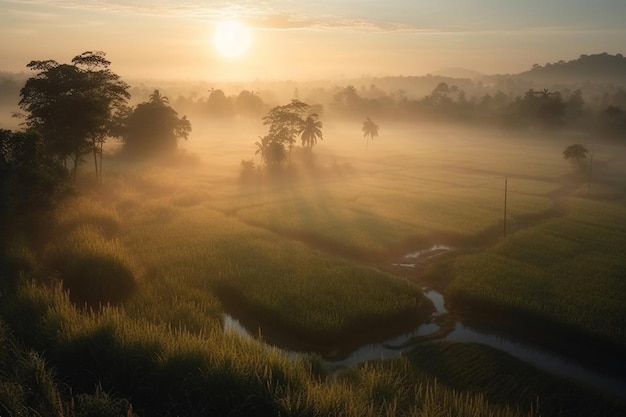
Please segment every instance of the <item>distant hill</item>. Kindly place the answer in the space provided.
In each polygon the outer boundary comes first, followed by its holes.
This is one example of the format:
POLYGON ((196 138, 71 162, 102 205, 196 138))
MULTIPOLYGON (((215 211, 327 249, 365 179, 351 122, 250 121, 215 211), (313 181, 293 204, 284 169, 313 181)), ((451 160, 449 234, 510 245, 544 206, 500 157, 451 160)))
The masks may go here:
POLYGON ((579 83, 590 82, 607 84, 608 83, 626 85, 626 58, 621 54, 611 55, 607 53, 589 55, 582 55, 577 59, 566 62, 562 60, 555 63, 549 63, 543 66, 535 64, 531 70, 516 75, 515 77, 530 81, 555 84, 564 83, 579 83))
POLYGON ((470 69, 458 67, 454 67, 452 68, 445 68, 433 73, 433 75, 442 77, 458 79, 465 79, 476 80, 481 78, 486 75, 470 69))

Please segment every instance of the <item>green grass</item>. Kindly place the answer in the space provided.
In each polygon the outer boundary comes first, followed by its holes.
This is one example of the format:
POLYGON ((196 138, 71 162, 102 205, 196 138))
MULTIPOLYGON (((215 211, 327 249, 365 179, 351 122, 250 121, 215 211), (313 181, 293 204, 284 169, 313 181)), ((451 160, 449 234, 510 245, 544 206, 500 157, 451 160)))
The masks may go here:
POLYGON ((287 242, 266 231, 247 226, 222 214, 202 209, 188 209, 187 214, 160 226, 158 231, 148 231, 149 225, 138 225, 128 230, 123 240, 139 263, 150 267, 143 284, 145 288, 131 304, 136 307, 149 305, 149 296, 160 305, 170 305, 172 298, 185 299, 219 295, 225 290, 257 315, 266 316, 266 322, 283 326, 308 336, 312 340, 336 339, 344 332, 364 328, 363 323, 372 320, 387 320, 411 313, 423 314, 429 310, 418 288, 404 281, 375 270, 328 257, 310 249, 304 244, 287 242), (163 292, 165 300, 153 299, 163 292))
POLYGON ((626 346, 626 311, 623 304, 623 295, 626 291, 626 258, 624 252, 626 237, 626 208, 622 203, 571 198, 567 202, 567 211, 564 217, 544 222, 527 231, 519 232, 500 241, 497 245, 482 252, 457 259, 454 268, 455 279, 449 288, 451 294, 459 300, 470 300, 476 303, 485 303, 506 310, 512 310, 544 318, 572 329, 626 346))
POLYGON ((117 304, 130 296, 136 287, 135 268, 132 260, 125 252, 120 243, 116 240, 106 239, 93 225, 79 227, 65 235, 57 237, 46 254, 48 267, 56 274, 70 294, 75 303, 92 307, 108 303, 117 304))
POLYGON ((626 413, 626 401, 605 396, 599 393, 590 391, 573 382, 558 378, 528 365, 504 353, 488 347, 476 344, 443 341, 419 345, 407 355, 412 367, 417 370, 437 377, 439 383, 458 389, 466 389, 470 392, 482 394, 491 403, 498 404, 517 405, 523 412, 533 409, 543 415, 589 415, 618 416, 626 413))
MULTIPOLYGON (((98 410, 119 409, 129 402, 110 397, 105 393, 114 391, 117 398, 127 398, 138 415, 187 415, 195 413, 242 415, 275 415, 322 416, 334 414, 349 416, 384 416, 407 415, 433 416, 454 415, 520 416, 533 414, 490 403, 482 395, 459 392, 438 383, 432 378, 416 374, 406 360, 399 360, 389 364, 366 364, 358 369, 349 370, 335 378, 329 378, 316 357, 303 355, 294 358, 277 349, 270 349, 261 342, 230 332, 224 333, 218 327, 197 333, 131 318, 120 308, 106 307, 97 312, 86 313, 75 307, 65 293, 31 285, 23 286, 25 297, 48 306, 40 316, 29 316, 29 322, 35 320, 56 330, 54 338, 48 341, 46 355, 64 381, 72 383, 74 402, 87 410, 94 405, 98 410)), ((44 378, 38 377, 37 383, 8 376, 7 384, 0 387, 10 393, 21 387, 37 388, 43 380, 54 399, 59 391, 53 373, 44 378)), ((51 372, 41 356, 35 363, 42 372, 51 372)), ((49 405, 26 403, 40 413, 49 405)), ((0 359, 4 358, 7 344, 3 342, 0 359)))
POLYGON ((99 383, 105 392, 128 399, 139 415, 333 415, 358 416, 531 415, 532 395, 507 398, 525 384, 496 386, 488 381, 506 359, 492 353, 422 347, 412 357, 362 365, 330 378, 317 355, 292 357, 257 340, 221 330, 224 311, 246 311, 266 328, 273 326, 304 340, 335 346, 343 338, 357 338, 375 327, 386 329, 401 321, 416 323, 426 315, 428 307, 418 286, 382 271, 344 258, 387 261, 387 257, 453 239, 478 245, 496 241, 493 247, 455 260, 450 265, 454 278, 449 291, 459 299, 496 304, 505 308, 534 313, 594 336, 623 339, 624 317, 620 301, 625 291, 623 277, 623 204, 615 183, 592 197, 612 196, 612 202, 573 198, 567 201, 565 218, 556 218, 553 196, 568 183, 569 167, 561 161, 561 143, 519 142, 507 137, 493 143, 493 132, 481 136, 462 131, 418 131, 391 128, 367 149, 361 146, 358 125, 354 134, 331 124, 325 141, 316 148, 316 169, 310 170, 293 165, 294 178, 262 179, 254 186, 239 183, 238 161, 252 157, 251 132, 230 138, 210 136, 187 146, 205 151, 201 160, 159 161, 157 167, 116 158, 105 162, 105 184, 90 184, 56 213, 55 227, 59 232, 42 254, 67 282, 112 281, 116 277, 132 278, 132 292, 115 285, 121 296, 91 289, 89 304, 112 303, 93 310, 83 308, 57 285, 40 263, 39 254, 16 241, 9 245, 17 288, 0 295, 0 313, 28 345, 40 351, 77 394, 91 394, 99 383), (505 240, 498 240, 502 219, 503 177, 509 177, 509 224, 514 232, 505 240), (490 367, 473 375, 463 371, 463 357, 481 365, 491 361, 490 367), (428 359, 448 363, 449 369, 427 369, 428 359), (335 164, 353 167, 342 171, 332 169, 335 164), (484 389, 471 391, 473 382, 484 389))

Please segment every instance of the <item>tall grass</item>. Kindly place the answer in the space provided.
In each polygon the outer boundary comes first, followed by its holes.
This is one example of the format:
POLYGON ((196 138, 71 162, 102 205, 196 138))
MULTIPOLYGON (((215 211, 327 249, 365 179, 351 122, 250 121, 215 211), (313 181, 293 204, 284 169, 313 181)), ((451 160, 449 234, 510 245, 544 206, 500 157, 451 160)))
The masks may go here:
MULTIPOLYGON (((407 314, 427 314, 428 305, 418 288, 404 281, 375 270, 324 256, 300 243, 289 243, 278 239, 271 233, 244 225, 219 213, 197 208, 187 210, 187 215, 161 226, 158 231, 147 231, 146 226, 136 225, 125 235, 124 242, 136 259, 149 267, 155 276, 154 283, 146 284, 146 291, 140 293, 136 302, 144 307, 149 300, 169 300, 157 304, 170 306, 172 299, 196 299, 198 303, 205 297, 231 297, 238 307, 248 310, 270 325, 281 325, 306 336, 312 340, 336 339, 344 332, 363 328, 373 320, 391 320, 407 314)), ((164 316, 171 314, 163 311, 164 316)))
POLYGON ((52 246, 46 253, 47 263, 52 270, 56 272, 73 299, 78 304, 86 304, 92 307, 96 307, 100 304, 111 303, 115 304, 119 303, 130 295, 136 287, 134 267, 132 259, 126 254, 118 241, 104 238, 98 230, 92 226, 80 226, 75 230, 57 238, 52 246))
POLYGON ((622 255, 626 238, 626 208, 621 204, 613 202, 592 201, 583 199, 569 199, 566 217, 543 222, 533 229, 515 234, 484 252, 459 258, 455 265, 455 278, 449 289, 454 297, 514 310, 545 318, 581 332, 626 346, 626 311, 622 301, 626 288, 626 258, 622 255))
POLYGON ((132 409, 127 401, 113 397, 96 385, 94 394, 86 392, 75 394, 68 390, 66 385, 60 383, 54 371, 45 360, 42 355, 34 351, 21 347, 4 321, 0 320, 0 415, 19 416, 84 417, 98 416, 107 417, 132 416, 132 409))
POLYGON ((561 380, 547 373, 532 367, 505 353, 497 351, 489 347, 471 343, 440 341, 440 342, 421 344, 408 354, 408 360, 416 372, 423 372, 437 377, 439 383, 458 389, 466 389, 472 393, 479 393, 492 404, 514 405, 524 412, 535 411, 542 415, 586 415, 619 416, 626 412, 626 402, 588 390, 571 381, 561 380))

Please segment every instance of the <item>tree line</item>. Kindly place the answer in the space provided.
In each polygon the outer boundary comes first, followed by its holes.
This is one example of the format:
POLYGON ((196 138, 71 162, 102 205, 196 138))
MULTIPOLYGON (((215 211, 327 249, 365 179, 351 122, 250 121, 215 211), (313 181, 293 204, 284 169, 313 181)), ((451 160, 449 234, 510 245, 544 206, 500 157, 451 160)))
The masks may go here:
MULTIPOLYGON (((492 86, 476 84, 469 91, 462 85, 468 85, 468 80, 440 82, 427 94, 419 98, 409 97, 403 89, 387 91, 373 84, 358 88, 354 85, 313 88, 294 93, 294 99, 300 100, 298 96, 304 97, 302 101, 317 103, 317 113, 322 114, 322 107, 326 117, 337 118, 362 119, 365 114, 380 120, 410 122, 433 122, 504 127, 514 129, 533 127, 556 129, 574 129, 594 134, 622 138, 626 138, 626 89, 621 86, 597 86, 583 85, 580 89, 560 86, 521 88, 522 82, 508 79, 513 85, 508 85, 502 79, 492 86)), ((263 94, 243 89, 240 93, 228 96, 220 89, 212 89, 207 97, 180 97, 176 100, 177 106, 202 117, 221 119, 241 118, 256 121, 273 108, 270 101, 264 101, 263 94)))

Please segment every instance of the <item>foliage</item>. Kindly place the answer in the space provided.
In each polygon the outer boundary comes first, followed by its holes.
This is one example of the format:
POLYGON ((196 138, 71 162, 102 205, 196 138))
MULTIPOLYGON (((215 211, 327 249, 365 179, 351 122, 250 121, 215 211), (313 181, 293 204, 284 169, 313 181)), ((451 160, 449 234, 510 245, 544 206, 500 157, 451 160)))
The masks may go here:
POLYGON ((232 116, 233 112, 233 104, 229 98, 225 94, 223 90, 219 89, 212 89, 211 90, 206 104, 209 114, 215 117, 219 117, 223 118, 232 116))
MULTIPOLYGON (((625 137, 626 115, 626 91, 624 87, 623 67, 625 60, 621 54, 611 55, 605 53, 580 57, 576 60, 537 66, 532 70, 522 74, 482 76, 475 74, 467 78, 463 76, 455 78, 438 75, 364 78, 345 86, 315 86, 304 84, 297 85, 301 95, 330 107, 333 116, 347 117, 355 120, 365 114, 376 120, 389 120, 418 123, 428 121, 502 127, 513 130, 542 128, 555 132, 576 129, 598 136, 625 137)), ((208 99, 198 98, 198 92, 192 92, 189 97, 180 99, 180 106, 186 110, 191 107, 199 113, 216 115, 230 116, 235 108, 238 114, 251 117, 263 113, 263 101, 268 91, 256 92, 242 90, 238 95, 228 96, 220 89, 212 89, 208 99)))
POLYGON ((580 166, 586 158, 589 151, 585 146, 578 144, 574 144, 567 147, 563 152, 563 158, 566 160, 571 160, 580 166))
POLYGON ((152 155, 163 152, 170 152, 176 148, 179 139, 186 139, 191 131, 191 125, 186 116, 179 118, 177 112, 168 105, 167 97, 162 96, 156 89, 148 101, 138 104, 127 117, 122 128, 122 137, 124 144, 124 149, 131 154, 142 155, 152 155))
POLYGON ((279 137, 268 134, 261 138, 260 142, 256 142, 258 148, 255 154, 259 154, 267 167, 275 169, 283 165, 286 160, 287 162, 288 154, 284 144, 279 137))
POLYGON ((517 97, 515 104, 515 110, 519 116, 531 123, 537 122, 547 126, 552 126, 561 124, 566 113, 567 106, 559 92, 552 92, 547 89, 540 91, 536 91, 531 88, 524 94, 523 98, 517 97))
POLYGON ((268 134, 260 139, 260 142, 256 142, 257 149, 256 154, 260 154, 266 166, 274 169, 281 166, 290 157, 292 148, 296 141, 296 136, 301 135, 303 146, 307 146, 311 149, 317 141, 317 137, 322 138, 322 124, 317 113, 309 113, 305 121, 302 116, 310 110, 310 105, 294 99, 289 104, 272 108, 269 112, 263 119, 263 124, 269 126, 268 134), (289 149, 289 154, 287 154, 287 146, 289 149))
POLYGON ((248 181, 252 179, 257 170, 254 162, 252 159, 244 160, 242 158, 240 166, 241 167, 240 174, 242 180, 244 181, 248 181))
POLYGON ((363 125, 361 130, 363 133, 363 137, 366 138, 366 143, 367 145, 367 140, 368 136, 373 141, 374 137, 378 136, 378 132, 379 128, 377 124, 372 121, 368 116, 363 123, 363 125))
POLYGON ((308 118, 301 124, 300 133, 302 141, 302 145, 311 148, 317 143, 317 138, 323 139, 323 135, 321 130, 323 126, 322 122, 320 121, 317 113, 314 113, 306 117, 308 118))
POLYGON ((55 205, 69 188, 67 171, 63 167, 47 150, 43 138, 35 132, 14 132, 0 129, 0 222, 2 229, 8 236, 18 228, 34 228, 31 232, 35 232, 38 225, 34 218, 40 216, 55 205))
POLYGON ((262 113, 265 107, 265 105, 262 100, 257 93, 247 90, 242 90, 236 98, 235 101, 235 107, 238 113, 245 116, 255 117, 259 117, 262 113))
POLYGON ((73 164, 72 173, 75 178, 77 168, 86 154, 93 153, 97 177, 100 177, 102 146, 111 129, 111 124, 115 110, 123 105, 130 96, 126 89, 130 87, 109 69, 110 61, 106 60, 105 53, 88 51, 74 57, 71 64, 60 64, 54 60, 32 61, 26 67, 37 72, 36 76, 28 79, 21 91, 20 107, 28 113, 27 120, 28 126, 40 132, 44 139, 47 151, 64 162, 66 158, 71 158, 73 164))

